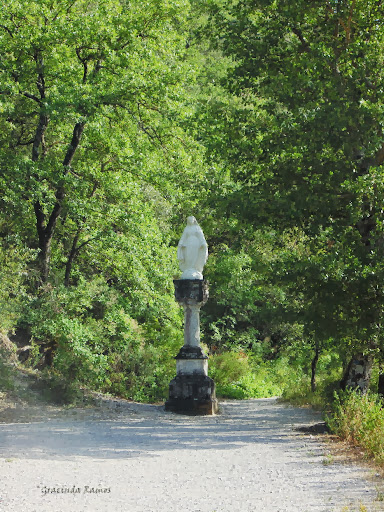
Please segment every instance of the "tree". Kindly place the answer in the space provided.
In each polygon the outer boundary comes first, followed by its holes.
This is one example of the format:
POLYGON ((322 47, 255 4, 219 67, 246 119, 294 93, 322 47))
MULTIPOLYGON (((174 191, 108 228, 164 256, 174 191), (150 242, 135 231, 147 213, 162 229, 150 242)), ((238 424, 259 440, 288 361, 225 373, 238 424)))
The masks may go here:
POLYGON ((204 183, 203 149, 183 128, 190 114, 191 102, 187 91, 194 81, 195 71, 186 56, 188 1, 148 0, 9 0, 0 13, 0 43, 2 50, 0 70, 0 256, 7 277, 0 301, 7 309, 1 328, 23 327, 32 340, 38 367, 48 365, 50 378, 61 386, 62 380, 76 387, 80 383, 136 399, 162 398, 173 371, 172 359, 181 335, 181 313, 173 298, 172 277, 176 269, 176 254, 172 249, 181 221, 206 194, 204 183))
POLYGON ((192 176, 188 150, 196 151, 177 124, 177 118, 182 116, 183 83, 189 76, 188 66, 182 61, 185 45, 183 26, 188 8, 187 2, 106 0, 20 1, 12 0, 1 10, 0 41, 3 57, 0 67, 1 127, 1 145, 2 203, 7 214, 17 223, 17 229, 38 250, 40 280, 43 284, 49 279, 53 243, 65 252, 58 258, 65 261, 65 281, 68 286, 74 260, 86 245, 121 229, 122 214, 118 213, 120 226, 114 226, 113 203, 125 201, 138 192, 130 183, 142 183, 140 194, 151 186, 161 190, 168 199, 176 192, 177 173, 183 173, 187 189, 192 176), (101 202, 107 209, 108 222, 103 217, 101 202))
POLYGON ((341 347, 350 339, 351 352, 375 350, 382 346, 381 328, 383 313, 382 279, 383 213, 382 207, 384 147, 382 92, 384 80, 381 51, 384 34, 382 21, 384 7, 381 2, 348 0, 305 2, 236 0, 232 2, 210 1, 204 5, 211 18, 205 28, 214 46, 233 59, 224 86, 236 98, 237 108, 234 103, 225 109, 226 122, 222 123, 222 142, 215 142, 231 169, 232 176, 239 187, 232 190, 231 201, 237 205, 237 216, 257 226, 272 226, 280 233, 284 230, 299 229, 307 239, 307 251, 297 258, 283 256, 277 276, 295 295, 300 294, 303 300, 302 315, 319 340, 332 336, 341 347))

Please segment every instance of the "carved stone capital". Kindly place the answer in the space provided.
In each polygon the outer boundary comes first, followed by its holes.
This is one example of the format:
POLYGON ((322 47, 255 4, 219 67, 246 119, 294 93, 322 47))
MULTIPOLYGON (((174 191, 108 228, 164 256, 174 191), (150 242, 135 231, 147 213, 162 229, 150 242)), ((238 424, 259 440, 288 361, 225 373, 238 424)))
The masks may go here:
POLYGON ((185 305, 191 305, 198 304, 202 305, 206 303, 208 299, 209 295, 208 285, 207 281, 203 280, 193 279, 182 279, 178 280, 174 280, 175 292, 175 300, 179 303, 185 305))

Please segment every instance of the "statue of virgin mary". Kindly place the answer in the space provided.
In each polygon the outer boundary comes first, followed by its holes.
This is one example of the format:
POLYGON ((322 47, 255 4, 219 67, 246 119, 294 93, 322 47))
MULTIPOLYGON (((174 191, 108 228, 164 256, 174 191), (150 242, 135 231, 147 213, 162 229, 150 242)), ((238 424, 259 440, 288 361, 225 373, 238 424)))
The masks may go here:
POLYGON ((203 280, 203 269, 208 257, 208 247, 202 230, 193 216, 189 216, 187 219, 187 224, 178 245, 177 253, 177 257, 179 261, 179 266, 182 273, 181 279, 196 279, 203 280))

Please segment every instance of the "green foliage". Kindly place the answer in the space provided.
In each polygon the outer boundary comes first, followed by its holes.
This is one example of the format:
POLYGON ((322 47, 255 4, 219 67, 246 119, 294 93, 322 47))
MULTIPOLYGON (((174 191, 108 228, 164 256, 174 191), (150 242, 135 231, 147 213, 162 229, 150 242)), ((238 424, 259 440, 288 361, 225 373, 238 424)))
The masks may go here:
POLYGON ((78 380, 71 380, 66 376, 53 369, 44 368, 41 374, 39 380, 33 387, 33 389, 38 390, 44 400, 60 405, 77 405, 85 402, 85 396, 78 380))
POLYGON ((268 359, 275 357, 282 347, 293 343, 298 339, 302 339, 302 329, 295 321, 294 313, 295 303, 290 296, 285 293, 282 287, 273 283, 276 274, 277 258, 274 248, 277 236, 273 231, 265 232, 260 231, 248 232, 245 240, 246 250, 241 245, 241 240, 232 241, 233 248, 221 243, 212 249, 207 266, 206 277, 211 283, 211 298, 204 309, 202 320, 206 342, 214 350, 230 349, 236 347, 259 353, 261 358, 268 359))
POLYGON ((133 350, 127 347, 121 354, 115 354, 111 363, 111 371, 102 390, 107 391, 126 398, 141 402, 150 402, 163 401, 167 398, 169 383, 175 374, 174 362, 168 350, 164 350, 160 347, 156 347, 142 344, 133 350))
POLYGON ((295 405, 310 405, 318 409, 326 409, 332 401, 333 393, 340 388, 339 384, 342 377, 345 364, 343 357, 332 346, 327 348, 325 346, 320 353, 316 371, 316 391, 311 390, 311 365, 314 354, 313 346, 309 342, 301 341, 300 343, 296 343, 287 348, 281 361, 285 370, 282 375, 283 391, 281 395, 283 400, 286 400, 295 405))
POLYGON ((27 279, 28 272, 27 263, 32 256, 31 252, 23 248, 21 244, 0 239, 0 309, 1 313, 0 326, 0 332, 8 333, 12 331, 16 325, 22 310, 23 304, 26 298, 26 290, 25 286, 27 279))
POLYGON ((210 360, 210 375, 218 384, 224 386, 237 381, 246 376, 250 370, 248 358, 244 352, 225 352, 221 354, 214 354, 210 360))
MULTIPOLYGON (((216 161, 217 170, 225 169, 225 188, 218 199, 216 188, 210 196, 219 218, 233 228, 217 229, 218 249, 223 242, 238 255, 245 246, 250 274, 257 274, 258 292, 255 298, 255 283, 248 279, 249 301, 237 306, 238 288, 233 280, 236 308, 248 312, 249 304, 268 303, 265 291, 273 289, 278 300, 268 302, 276 322, 268 324, 262 307, 254 308, 252 323, 259 341, 280 323, 302 325, 305 339, 314 340, 323 348, 332 345, 343 357, 356 351, 375 349, 377 353, 382 352, 383 297, 381 283, 384 277, 382 255, 384 215, 382 207, 384 150, 382 97, 379 93, 384 83, 382 60, 383 26, 376 21, 383 15, 383 7, 373 0, 364 3, 341 1, 331 6, 327 3, 302 1, 290 4, 284 0, 225 2, 215 0, 200 3, 197 34, 204 39, 203 49, 210 45, 212 54, 224 55, 223 66, 210 67, 214 75, 207 83, 211 101, 207 109, 196 110, 196 116, 203 124, 199 134, 216 161), (275 239, 270 245, 274 254, 269 266, 260 269, 251 233, 261 228, 263 232, 274 231, 275 239)), ((229 337, 237 343, 236 318, 228 306, 229 337)), ((215 336, 225 340, 226 329, 212 322, 215 336)))
POLYGON ((201 188, 196 177, 203 174, 199 145, 184 133, 177 120, 183 116, 185 84, 193 82, 193 70, 184 58, 185 18, 188 12, 188 2, 149 1, 128 3, 117 0, 98 0, 91 5, 87 2, 15 1, 11 0, 1 12, 0 37, 4 58, 0 67, 1 98, 0 117, 1 134, 0 181, 1 203, 11 222, 10 231, 16 231, 27 245, 39 249, 38 260, 41 281, 46 282, 53 275, 57 280, 59 271, 65 273, 65 285, 70 284, 73 272, 82 273, 75 265, 87 249, 86 261, 90 262, 100 246, 112 252, 121 238, 126 245, 139 224, 143 228, 142 238, 151 241, 151 223, 157 220, 165 237, 171 230, 167 218, 180 213, 179 203, 188 208, 195 203, 196 188, 201 188))
POLYGON ((338 2, 332 7, 323 2, 273 0, 241 1, 96 0, 90 3, 84 0, 8 0, 0 15, 0 41, 3 57, 0 66, 0 329, 8 331, 20 325, 29 328, 34 348, 30 364, 49 367, 46 378, 54 394, 69 400, 82 385, 142 401, 163 399, 175 370, 173 358, 182 343, 182 311, 173 299, 172 276, 177 273, 175 250, 186 214, 198 213, 211 251, 205 274, 210 283, 210 299, 202 312, 202 338, 212 353, 211 372, 222 395, 242 398, 297 393, 302 401, 329 393, 351 352, 372 349, 379 359, 383 344, 383 234, 384 153, 382 91, 384 82, 382 8, 377 2, 338 2), (308 392, 315 349, 319 352, 317 394, 309 398, 308 392))
POLYGON ((8 361, 8 355, 7 351, 0 347, 0 392, 6 391, 10 391, 14 389, 14 374, 13 370, 8 361))
POLYGON ((195 68, 185 57, 188 1, 149 0, 145 2, 117 0, 77 1, 9 0, 0 15, 0 40, 3 58, 0 67, 0 227, 0 281, 1 329, 8 331, 19 324, 30 331, 33 348, 29 364, 48 367, 45 379, 55 396, 70 400, 78 386, 87 386, 139 400, 155 400, 166 396, 165 382, 170 380, 172 359, 181 343, 181 313, 173 298, 172 277, 177 267, 174 251, 169 246, 174 243, 183 217, 206 195, 203 179, 205 173, 201 145, 185 132, 183 124, 190 114, 189 91, 194 82, 195 68))
POLYGON ((374 394, 369 393, 364 395, 354 391, 347 391, 347 392, 335 394, 335 398, 333 406, 332 414, 327 418, 327 422, 332 432, 351 443, 360 446, 371 457, 380 464, 384 464, 384 416, 383 403, 381 398, 374 394))
POLYGON ((53 354, 53 360, 47 378, 53 391, 56 389, 61 397, 65 381, 69 383, 68 396, 72 396, 75 384, 114 393, 124 397, 139 400, 152 400, 161 399, 166 396, 165 385, 169 383, 173 353, 181 342, 180 338, 181 328, 177 329, 173 324, 180 324, 179 312, 175 303, 168 304, 168 314, 155 321, 152 315, 148 315, 147 320, 140 326, 125 310, 121 297, 100 278, 95 278, 91 281, 80 280, 77 287, 53 287, 49 285, 42 289, 38 298, 34 298, 29 304, 23 318, 24 325, 28 325, 35 345, 40 347, 40 352, 32 363, 41 365, 44 359, 53 354))
POLYGON ((252 398, 261 398, 274 396, 278 396, 282 393, 281 369, 278 362, 270 363, 261 363, 255 364, 252 360, 251 355, 243 351, 230 351, 219 354, 214 354, 210 359, 209 371, 216 384, 216 388, 217 396, 225 398, 243 399, 252 398))
POLYGON ((251 267, 251 258, 243 253, 235 253, 226 246, 219 246, 215 253, 211 254, 205 278, 215 283, 211 293, 214 302, 207 305, 204 311, 204 322, 209 324, 208 328, 210 332, 209 344, 228 348, 232 345, 240 345, 242 337, 247 345, 256 333, 251 333, 256 330, 251 327, 259 309, 258 302, 260 295, 258 287, 254 285, 254 274, 251 267))

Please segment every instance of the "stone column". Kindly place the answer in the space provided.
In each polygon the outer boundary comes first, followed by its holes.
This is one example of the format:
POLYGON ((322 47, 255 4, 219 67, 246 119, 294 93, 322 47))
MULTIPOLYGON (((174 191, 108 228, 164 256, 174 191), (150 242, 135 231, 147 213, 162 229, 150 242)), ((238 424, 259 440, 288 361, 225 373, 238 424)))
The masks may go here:
POLYGON ((193 415, 211 415, 216 413, 218 409, 215 391, 215 385, 212 379, 208 377, 208 358, 200 346, 200 309, 208 299, 208 287, 206 281, 197 279, 183 279, 174 281, 175 289, 175 300, 184 307, 184 344, 176 357, 176 377, 170 382, 169 391, 169 398, 165 405, 166 410, 193 415))

